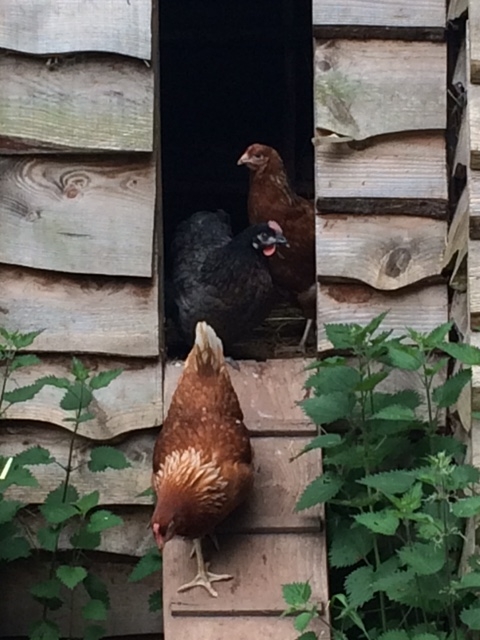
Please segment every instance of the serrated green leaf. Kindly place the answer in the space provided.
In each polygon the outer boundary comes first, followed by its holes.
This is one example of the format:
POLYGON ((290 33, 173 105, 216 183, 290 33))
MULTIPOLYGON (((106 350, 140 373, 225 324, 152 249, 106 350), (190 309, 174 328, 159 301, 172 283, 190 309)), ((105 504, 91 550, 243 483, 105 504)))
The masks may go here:
POLYGON ((372 335, 380 326, 388 314, 389 310, 382 312, 371 320, 363 329, 363 335, 372 335))
POLYGON ((60 640, 60 631, 59 626, 55 623, 51 621, 47 620, 41 620, 36 622, 30 627, 29 636, 29 640, 60 640))
POLYGON ((74 503, 79 499, 79 495, 77 489, 70 483, 66 489, 63 481, 59 486, 50 492, 47 496, 45 500, 45 504, 54 505, 62 505, 65 503, 74 503))
POLYGON ((480 480, 480 469, 468 464, 461 465, 457 465, 452 469, 451 478, 452 484, 455 489, 465 489, 470 485, 478 483, 480 480))
POLYGON ((59 377, 51 375, 52 376, 46 376, 40 379, 43 385, 53 386, 57 388, 64 389, 69 389, 72 382, 66 378, 59 377))
POLYGON ((2 524, 11 521, 19 510, 24 506, 21 502, 14 500, 9 500, 1 499, 1 493, 0 496, 0 524, 2 524))
POLYGON ((356 481, 359 483, 377 490, 385 494, 392 494, 403 493, 409 490, 415 482, 415 476, 405 471, 395 470, 393 471, 385 472, 366 477, 356 481))
POLYGON ((337 446, 342 443, 342 437, 338 434, 333 433, 329 434, 323 434, 316 437, 310 442, 297 454, 290 459, 293 460, 310 451, 315 450, 320 448, 325 449, 337 446))
POLYGON ((356 521, 375 533, 390 536, 394 535, 397 530, 400 523, 398 518, 393 511, 389 510, 380 511, 371 513, 364 513, 354 516, 356 521))
POLYGON ((86 515, 91 509, 95 508, 98 504, 100 495, 98 489, 92 492, 83 496, 78 500, 76 502, 76 506, 82 515, 86 515))
POLYGON ((472 366, 480 365, 480 349, 474 346, 464 343, 449 343, 445 342, 440 345, 440 347, 443 351, 452 357, 464 364, 472 366))
POLYGON ((91 456, 87 467, 94 472, 100 472, 110 468, 118 470, 131 467, 131 464, 123 453, 119 450, 110 446, 100 446, 94 448, 91 452, 91 456))
POLYGON ((157 547, 151 547, 141 559, 137 563, 133 569, 128 579, 129 582, 136 582, 148 576, 158 572, 162 566, 162 557, 157 547))
POLYGON ((409 636, 407 632, 403 630, 397 629, 399 630, 390 630, 386 632, 381 634, 378 638, 378 640, 409 640, 409 636))
POLYGON ((307 582, 302 583, 291 583, 282 585, 282 590, 283 598, 286 604, 292 607, 300 607, 306 605, 309 601, 312 595, 311 585, 307 582))
POLYGON ((89 406, 93 399, 93 395, 91 391, 83 382, 76 381, 71 383, 65 394, 60 402, 60 407, 66 411, 77 411, 86 409, 89 406))
POLYGON ((446 382, 440 385, 433 390, 432 398, 439 408, 445 408, 449 407, 456 403, 464 387, 471 379, 471 369, 464 369, 459 371, 454 375, 449 377, 446 382))
POLYGON ((91 599, 82 609, 83 617, 87 620, 106 620, 107 616, 107 609, 103 601, 96 599, 91 599))
POLYGON ((356 403, 356 399, 354 395, 340 392, 318 396, 304 400, 300 404, 303 410, 310 419, 317 425, 328 424, 337 420, 351 416, 356 403))
POLYGON ((443 632, 439 632, 436 634, 425 632, 421 632, 423 633, 417 633, 413 635, 412 640, 445 640, 446 634, 443 632))
POLYGON ((35 465, 50 464, 55 461, 48 450, 40 446, 34 446, 20 453, 15 456, 15 462, 22 465, 35 465))
POLYGON ((25 537, 17 536, 6 540, 2 540, 0 547, 0 560, 13 561, 22 558, 27 558, 30 556, 31 550, 30 546, 25 537))
POLYGON ((107 510, 98 510, 91 514, 89 522, 87 526, 87 530, 91 533, 98 533, 113 527, 122 525, 123 521, 121 517, 107 510))
POLYGON ((101 372, 91 378, 89 382, 90 388, 95 390, 106 387, 123 372, 122 368, 101 372))
POLYGON ((356 346, 359 327, 349 324, 325 324, 324 328, 327 338, 331 343, 333 348, 341 350, 353 349, 356 346))
POLYGON ((89 625, 85 627, 83 635, 83 640, 99 640, 104 637, 106 633, 106 629, 99 625, 89 625))
POLYGON ((419 349, 411 346, 401 345, 397 344, 388 346, 388 360, 391 365, 399 369, 413 371, 418 370, 424 363, 424 359, 423 355, 419 349))
POLYGON ((69 504, 49 504, 45 503, 39 507, 41 513, 49 524, 60 524, 78 515, 79 512, 77 508, 69 504))
POLYGON ((379 420, 406 421, 410 422, 415 420, 416 418, 415 414, 413 410, 406 406, 400 405, 391 405, 383 408, 376 413, 372 415, 372 419, 379 420))
POLYGON ((384 575, 375 580, 375 589, 378 591, 384 591, 390 599, 397 601, 397 598, 402 596, 411 586, 411 585, 415 580, 415 575, 410 569, 402 571, 396 571, 388 575, 384 575))
POLYGON ((48 600, 55 599, 60 597, 61 583, 57 578, 53 578, 40 582, 36 583, 30 587, 30 592, 33 596, 39 600, 48 600))
POLYGON ((101 534, 96 532, 94 533, 87 530, 87 523, 70 536, 70 541, 73 547, 78 549, 89 550, 93 550, 99 547, 101 543, 101 534))
POLYGON ((466 588, 471 589, 480 589, 480 572, 476 571, 472 571, 462 576, 460 582, 458 586, 462 589, 466 588))
POLYGON ((59 535, 59 531, 56 531, 49 527, 42 527, 37 532, 37 539, 42 549, 53 552, 56 547, 59 535))
POLYGON ((476 631, 480 630, 480 607, 472 607, 463 609, 460 614, 460 618, 463 623, 471 630, 476 631))
POLYGON ((341 528, 335 527, 334 533, 331 537, 329 553, 329 557, 331 566, 337 568, 342 568, 354 565, 369 554, 373 547, 373 535, 369 530, 363 527, 353 525, 351 528, 341 528))
POLYGON ((355 389, 357 391, 365 391, 363 392, 371 391, 376 388, 376 386, 389 376, 389 371, 380 371, 365 377, 362 381, 358 383, 355 389))
POLYGON ((455 516, 465 518, 469 518, 480 513, 480 496, 471 496, 466 498, 459 500, 451 505, 452 512, 455 516))
POLYGON ((56 575, 63 584, 68 588, 72 590, 87 577, 87 572, 84 567, 78 566, 60 565, 56 571, 56 575))
POLYGON ((299 614, 295 617, 294 624, 295 631, 302 632, 305 630, 312 620, 314 616, 314 613, 309 611, 310 612, 303 612, 299 614))
POLYGON ((11 373, 21 368, 33 366, 40 364, 41 360, 37 356, 32 354, 16 355, 10 365, 9 369, 11 373))
POLYGON ((77 358, 73 356, 71 366, 71 371, 77 381, 81 382, 85 382, 87 380, 90 373, 89 369, 77 358))
POLYGON ((154 612, 160 611, 162 608, 162 603, 161 590, 159 590, 152 592, 149 596, 148 602, 149 604, 149 611, 153 613, 154 612))
POLYGON ((326 472, 310 483, 305 489, 295 507, 295 511, 301 511, 328 501, 338 494, 343 485, 342 479, 330 472, 326 472))
POLYGON ((149 487, 135 496, 138 498, 141 497, 151 497, 152 499, 155 498, 155 494, 156 495, 152 487, 149 487))
POLYGON ((305 385, 306 388, 314 387, 318 395, 323 395, 338 392, 350 392, 360 383, 360 375, 358 371, 350 366, 340 365, 335 367, 322 368, 308 379, 305 385))
POLYGON ((313 631, 307 631, 298 636, 297 640, 318 640, 318 638, 315 632, 313 631))
POLYGON ((38 381, 32 384, 20 387, 10 391, 5 391, 3 398, 4 401, 9 404, 15 404, 25 402, 30 400, 42 389, 43 385, 38 381))
POLYGON ((439 572, 443 567, 445 563, 445 555, 443 547, 437 547, 428 543, 416 542, 410 545, 405 546, 397 551, 398 556, 402 563, 408 566, 418 575, 430 575, 439 572))
POLYGON ((25 487, 34 487, 38 486, 38 482, 30 470, 17 464, 14 457, 13 464, 9 470, 6 478, 0 482, 0 492, 5 491, 9 487, 15 485, 25 487))
POLYGON ((453 321, 448 322, 438 326, 425 336, 425 345, 431 349, 440 347, 444 341, 447 335, 453 326, 453 321))
POLYGON ((351 572, 345 579, 345 590, 348 596, 349 604, 355 608, 363 606, 364 604, 372 599, 374 595, 373 583, 374 571, 372 567, 368 566, 362 566, 351 572))
POLYGON ((373 392, 373 400, 375 411, 379 411, 387 407, 401 405, 399 406, 404 406, 414 411, 421 403, 421 399, 418 393, 412 390, 404 390, 393 394, 377 392, 373 392))
POLYGON ((101 600, 107 609, 111 608, 110 607, 110 598, 108 588, 107 586, 99 577, 92 573, 89 573, 83 582, 84 587, 91 599, 96 600, 101 600))

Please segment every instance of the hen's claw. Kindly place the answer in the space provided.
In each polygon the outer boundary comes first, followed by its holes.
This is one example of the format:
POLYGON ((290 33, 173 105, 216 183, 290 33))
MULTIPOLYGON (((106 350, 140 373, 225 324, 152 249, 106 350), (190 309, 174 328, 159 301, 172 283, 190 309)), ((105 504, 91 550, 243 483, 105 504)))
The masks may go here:
POLYGON ((218 597, 218 593, 212 586, 212 582, 225 581, 233 579, 233 575, 223 574, 215 574, 208 571, 209 563, 206 563, 204 571, 199 571, 199 572, 192 581, 181 586, 176 590, 180 593, 196 587, 204 587, 212 597, 218 597))

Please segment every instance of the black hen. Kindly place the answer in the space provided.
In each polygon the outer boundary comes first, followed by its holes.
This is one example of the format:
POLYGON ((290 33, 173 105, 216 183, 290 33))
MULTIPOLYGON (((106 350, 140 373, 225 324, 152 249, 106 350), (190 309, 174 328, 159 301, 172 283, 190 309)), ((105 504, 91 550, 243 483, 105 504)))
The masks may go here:
POLYGON ((212 327, 225 345, 229 346, 260 323, 268 315, 273 299, 274 289, 267 262, 269 256, 273 255, 278 244, 288 244, 278 223, 272 222, 251 226, 233 238, 229 216, 225 211, 211 212, 202 211, 194 214, 178 226, 173 243, 172 291, 176 309, 177 322, 184 337, 189 345, 193 344, 195 328, 198 321, 205 321, 212 327))

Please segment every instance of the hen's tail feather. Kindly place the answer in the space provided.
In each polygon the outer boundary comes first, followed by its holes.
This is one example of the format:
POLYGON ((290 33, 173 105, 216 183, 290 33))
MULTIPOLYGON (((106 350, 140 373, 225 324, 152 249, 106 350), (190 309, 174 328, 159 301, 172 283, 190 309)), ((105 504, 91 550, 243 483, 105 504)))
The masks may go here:
POLYGON ((222 342, 215 332, 213 328, 205 322, 197 322, 196 329, 195 344, 188 359, 193 356, 196 370, 200 373, 219 373, 225 365, 222 342))

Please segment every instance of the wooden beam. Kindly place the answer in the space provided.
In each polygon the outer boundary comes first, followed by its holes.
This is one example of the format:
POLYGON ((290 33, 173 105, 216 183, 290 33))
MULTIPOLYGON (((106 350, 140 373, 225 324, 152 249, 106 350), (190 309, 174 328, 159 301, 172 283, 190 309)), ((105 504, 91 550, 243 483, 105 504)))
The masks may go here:
POLYGON ((480 6, 477 0, 469 0, 468 8, 469 28, 470 70, 470 81, 476 84, 480 84, 480 6))
POLYGON ((392 292, 379 292, 365 284, 319 284, 317 298, 317 333, 318 349, 320 353, 331 350, 332 346, 326 335, 324 324, 337 323, 341 324, 354 322, 364 326, 383 311, 390 310, 382 326, 383 330, 393 329, 393 335, 403 334, 408 326, 418 331, 427 332, 448 321, 447 285, 434 285, 422 288, 408 288, 392 292))
POLYGON ((348 0, 313 0, 313 25, 321 25, 342 26, 346 28, 350 26, 367 26, 411 28, 430 27, 445 28, 445 4, 443 0, 380 0, 356 0, 352 2, 348 0))
POLYGON ((448 201, 447 186, 446 148, 443 132, 433 133, 418 132, 372 139, 364 148, 353 148, 345 143, 333 144, 316 144, 315 169, 315 182, 317 201, 317 208, 320 213, 360 213, 420 215, 439 218, 446 217, 448 201))
POLYGON ((466 256, 468 251, 469 221, 470 221, 469 212, 469 190, 465 187, 459 200, 449 229, 446 248, 445 249, 442 262, 442 268, 453 267, 450 283, 454 286, 457 274, 460 273, 460 267, 466 256))
POLYGON ((369 40, 328 40, 316 41, 314 67, 315 127, 357 140, 362 140, 374 136, 405 131, 432 130, 443 130, 446 126, 446 45, 442 43, 369 40))
POLYGON ((150 156, 134 160, 123 156, 112 158, 54 158, 45 156, 0 157, 0 261, 4 263, 64 272, 148 277, 152 276, 154 214, 155 210, 155 167, 150 156))
POLYGON ((470 231, 470 238, 474 240, 480 240, 480 171, 469 170, 467 174, 467 185, 469 201, 470 231))
POLYGON ((35 351, 52 353, 67 352, 91 353, 145 357, 159 355, 158 338, 159 325, 158 312, 158 284, 156 279, 136 281, 117 278, 69 277, 58 274, 0 265, 0 326, 22 332, 45 330, 36 340, 34 346, 35 351))
MULTIPOLYGON (((130 432, 160 426, 163 421, 162 391, 163 377, 163 363, 156 359, 142 360, 130 358, 126 359, 102 358, 88 356, 80 358, 94 373, 117 368, 123 368, 123 373, 107 387, 95 391, 95 401, 89 409, 94 416, 92 420, 80 424, 78 432, 80 436, 96 441, 105 441, 130 432)), ((13 404, 6 412, 5 418, 9 420, 19 420, 48 423, 72 430, 72 423, 64 421, 70 414, 61 409, 60 403, 65 391, 52 386, 45 386, 33 399, 26 403, 13 404)), ((17 370, 14 377, 15 387, 33 384, 38 379, 49 376, 62 377, 70 377, 70 357, 41 357, 42 363, 36 366, 17 370)))
POLYGON ((359 281, 381 290, 394 290, 427 279, 431 279, 440 276, 448 222, 410 216, 365 216, 329 214, 324 216, 317 216, 316 231, 317 275, 319 279, 328 278, 359 281))
POLYGON ((5 153, 32 151, 68 151, 77 150, 112 151, 151 151, 153 135, 153 72, 140 60, 114 57, 82 56, 77 60, 51 71, 43 59, 12 55, 0 56, 0 76, 2 80, 2 90, 0 94, 0 152, 5 153))

